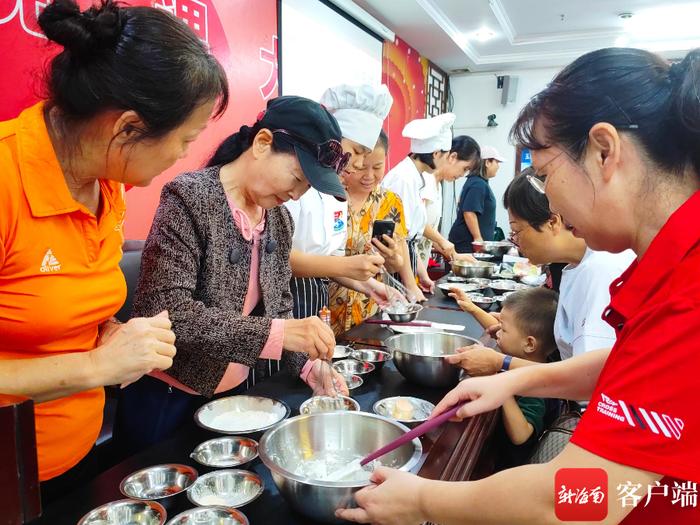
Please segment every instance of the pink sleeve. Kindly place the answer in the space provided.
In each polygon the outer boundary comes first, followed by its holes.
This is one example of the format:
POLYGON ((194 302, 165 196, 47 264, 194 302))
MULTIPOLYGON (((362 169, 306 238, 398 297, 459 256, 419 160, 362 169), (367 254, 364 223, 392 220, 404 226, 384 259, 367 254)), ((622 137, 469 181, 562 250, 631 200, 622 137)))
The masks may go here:
POLYGON ((316 377, 311 375, 311 371, 314 365, 315 360, 308 360, 303 367, 299 377, 313 389, 316 385, 316 377))
POLYGON ((274 319, 272 322, 270 333, 267 341, 260 355, 260 359, 265 359, 280 360, 283 348, 282 347, 284 336, 284 319, 274 319))

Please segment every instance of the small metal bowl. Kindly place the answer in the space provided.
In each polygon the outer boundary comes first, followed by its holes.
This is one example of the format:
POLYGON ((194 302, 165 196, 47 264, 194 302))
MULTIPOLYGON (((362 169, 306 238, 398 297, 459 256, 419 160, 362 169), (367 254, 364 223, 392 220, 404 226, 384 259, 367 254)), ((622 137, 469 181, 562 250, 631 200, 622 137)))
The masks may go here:
POLYGON ((345 374, 341 372, 341 374, 343 377, 349 390, 353 390, 363 385, 363 379, 359 375, 351 374, 345 374))
POLYGON ((392 321, 405 323, 406 322, 410 322, 415 320, 418 314, 423 308, 420 304, 411 304, 403 311, 396 311, 392 312, 388 310, 385 311, 389 317, 392 321))
POLYGON ((453 283, 463 283, 468 282, 468 278, 451 274, 446 277, 446 281, 453 283))
POLYGON ((244 470, 227 469, 212 472, 199 477, 187 492, 187 496, 190 502, 198 506, 221 506, 229 508, 237 508, 245 505, 257 499, 264 491, 263 481, 257 474, 244 470))
POLYGON ((363 348, 361 349, 355 349, 351 352, 350 357, 359 361, 365 362, 373 364, 376 370, 380 370, 386 362, 391 360, 392 357, 390 352, 384 350, 368 348, 363 348))
POLYGON ((127 497, 142 500, 161 500, 171 497, 188 489, 195 481, 198 475, 197 471, 190 466, 178 464, 162 464, 142 469, 131 474, 122 480, 119 487, 122 494, 127 497))
POLYGON ((456 288, 462 290, 467 293, 475 291, 481 289, 481 286, 471 283, 443 283, 436 285, 447 298, 448 298, 452 288, 456 288))
POLYGON ((475 259, 483 261, 489 261, 495 258, 495 255, 490 253, 483 253, 475 252, 471 254, 475 259))
POLYGON ((246 437, 234 436, 227 436, 206 441, 197 446, 189 456, 201 464, 210 467, 223 468, 238 467, 251 461, 258 456, 258 443, 254 440, 246 437))
POLYGON ((470 298, 475 305, 483 309, 489 308, 498 301, 495 297, 489 297, 480 295, 478 296, 470 296, 470 298))
POLYGON ((493 280, 489 285, 494 291, 498 292, 502 292, 517 291, 530 288, 529 286, 524 284, 518 283, 514 281, 508 280, 493 280))
POLYGON ((477 285, 480 289, 484 289, 489 287, 491 283, 491 280, 486 278, 469 278, 468 280, 467 278, 467 283, 477 285))
MULTIPOLYGON (((339 410, 336 405, 336 398, 328 396, 315 396, 308 399, 302 403, 299 410, 301 415, 325 412, 331 412, 339 410)), ((350 411, 359 411, 360 409, 359 403, 355 400, 349 397, 343 396, 338 396, 343 402, 344 408, 340 409, 341 410, 350 411)))
POLYGON ((231 508, 210 506, 208 507, 201 507, 188 510, 179 514, 169 521, 167 525, 194 525, 198 524, 207 525, 250 525, 247 517, 241 511, 231 508))
POLYGON ((332 359, 343 359, 348 358, 352 351, 352 349, 350 346, 342 345, 336 345, 334 349, 334 353, 333 354, 332 359))
POLYGON ((475 253, 486 253, 498 256, 505 255, 510 249, 514 247, 514 244, 508 241, 472 241, 472 248, 475 253))
POLYGON ((395 420, 410 426, 420 423, 428 419, 435 407, 432 403, 419 398, 407 396, 397 396, 382 399, 376 402, 373 406, 373 412, 381 416, 395 420))
POLYGON ((502 271, 498 273, 495 273, 492 275, 493 279, 498 280, 512 280, 516 277, 514 273, 509 271, 502 271))
POLYGON ((488 278, 492 276, 496 267, 495 263, 487 261, 482 261, 470 262, 458 260, 451 263, 453 273, 459 276, 469 278, 488 278))
POLYGON ((346 359, 335 362, 332 367, 343 376, 354 375, 364 375, 372 372, 375 368, 374 364, 353 359, 346 359))
POLYGON ((209 402, 198 409, 194 416, 195 422, 201 427, 214 432, 233 435, 242 434, 252 434, 269 429, 288 417, 290 413, 289 407, 281 401, 265 397, 241 395, 225 397, 209 402), (269 421, 254 427, 247 425, 241 420, 240 425, 228 426, 221 425, 221 416, 232 413, 241 414, 247 412, 265 412, 270 414, 269 421))
POLYGON ((166 512, 163 506, 156 502, 152 501, 139 501, 131 499, 125 499, 107 503, 94 509, 81 518, 77 525, 130 525, 136 523, 143 525, 164 525, 166 518, 166 512))

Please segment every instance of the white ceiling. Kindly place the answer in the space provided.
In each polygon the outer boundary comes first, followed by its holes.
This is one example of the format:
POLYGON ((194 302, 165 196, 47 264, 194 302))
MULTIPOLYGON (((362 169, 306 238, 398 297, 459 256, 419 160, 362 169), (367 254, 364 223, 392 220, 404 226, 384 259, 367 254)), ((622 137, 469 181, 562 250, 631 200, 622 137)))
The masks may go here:
POLYGON ((693 15, 700 15, 700 2, 661 0, 353 0, 358 5, 385 25, 423 55, 448 72, 468 71, 493 71, 565 65, 581 54, 597 48, 614 46, 620 36, 627 35, 629 42, 623 45, 639 46, 662 52, 669 58, 681 56, 688 48, 700 47, 700 27, 695 16, 679 15, 680 23, 675 17, 678 9, 691 8, 693 15), (649 17, 659 24, 652 24, 654 34, 642 33, 629 28, 629 24, 640 22, 649 17), (473 36, 480 28, 487 28, 495 33, 492 39, 482 43, 473 36), (663 20, 658 8, 673 14, 670 20, 663 20), (632 13, 633 17, 627 22, 619 17, 620 13, 632 13), (683 25, 691 17, 695 23, 683 25), (667 34, 658 34, 662 26, 667 34))

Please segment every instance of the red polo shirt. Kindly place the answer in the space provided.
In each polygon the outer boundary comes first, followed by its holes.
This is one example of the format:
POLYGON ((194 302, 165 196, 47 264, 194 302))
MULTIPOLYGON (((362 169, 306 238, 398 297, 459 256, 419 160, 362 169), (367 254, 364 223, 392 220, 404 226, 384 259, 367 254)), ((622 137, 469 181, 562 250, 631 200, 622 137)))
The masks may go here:
MULTIPOLYGON (((700 482, 700 410, 697 403, 700 390, 700 262, 700 192, 697 192, 674 213, 656 236, 640 261, 635 261, 625 273, 611 285, 611 302, 603 317, 617 330, 617 341, 601 373, 589 406, 572 439, 573 443, 595 454, 621 464, 664 475, 661 483, 668 486, 668 496, 663 496, 664 488, 655 488, 646 508, 648 486, 641 487, 637 492, 643 499, 624 521, 625 524, 700 524, 700 509, 693 483, 700 482), (682 493, 687 495, 684 507, 681 500, 682 493)), ((609 487, 609 505, 622 505, 617 487, 609 487)))

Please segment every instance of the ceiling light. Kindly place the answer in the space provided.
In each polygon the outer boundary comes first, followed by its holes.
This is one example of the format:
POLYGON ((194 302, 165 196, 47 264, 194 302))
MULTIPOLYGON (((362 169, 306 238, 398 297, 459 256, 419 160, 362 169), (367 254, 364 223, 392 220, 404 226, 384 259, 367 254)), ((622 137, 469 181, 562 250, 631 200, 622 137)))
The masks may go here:
POLYGON ((495 36, 495 32, 487 28, 482 28, 474 33, 474 38, 481 42, 485 42, 489 40, 495 36))
POLYGON ((637 12, 632 17, 630 13, 622 13, 618 16, 624 20, 625 31, 634 40, 653 40, 697 38, 698 34, 697 21, 700 17, 700 4, 696 3, 684 4, 656 7, 637 12))

